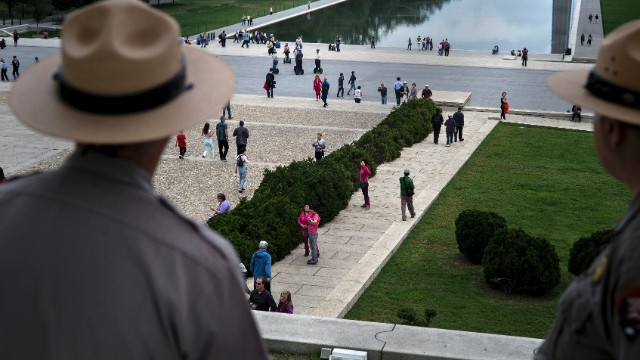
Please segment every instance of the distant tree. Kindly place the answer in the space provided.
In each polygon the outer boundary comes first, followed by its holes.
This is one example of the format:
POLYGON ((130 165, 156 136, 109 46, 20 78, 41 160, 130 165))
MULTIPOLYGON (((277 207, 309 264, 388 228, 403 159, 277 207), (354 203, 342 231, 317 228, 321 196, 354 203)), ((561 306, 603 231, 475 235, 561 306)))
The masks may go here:
POLYGON ((16 4, 16 1, 14 0, 3 0, 3 2, 7 5, 8 13, 10 19, 13 19, 13 11, 12 13, 13 8, 16 4))
POLYGON ((50 0, 31 0, 29 6, 32 16, 36 22, 37 28, 39 28, 39 23, 52 11, 53 7, 50 0))

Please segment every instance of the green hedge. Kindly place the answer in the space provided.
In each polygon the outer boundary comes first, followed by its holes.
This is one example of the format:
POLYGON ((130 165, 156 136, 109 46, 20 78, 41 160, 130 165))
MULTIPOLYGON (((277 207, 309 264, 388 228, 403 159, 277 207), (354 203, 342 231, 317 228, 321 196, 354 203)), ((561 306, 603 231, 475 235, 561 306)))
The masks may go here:
POLYGON ((578 239, 573 245, 570 251, 570 258, 568 264, 568 271, 574 275, 578 276, 591 265, 591 264, 609 244, 613 237, 613 230, 609 229, 610 230, 603 230, 593 233, 589 236, 578 239))
POLYGON ((508 293, 519 293, 537 295, 547 292, 559 283, 560 277, 559 259, 553 245, 545 238, 531 236, 522 230, 508 228, 497 231, 485 248, 482 263, 486 282, 492 286, 508 293))
POLYGON ((248 264, 260 240, 265 240, 270 244, 269 251, 274 262, 282 259, 301 243, 296 220, 305 203, 314 203, 318 205, 323 225, 332 220, 346 207, 351 197, 358 187, 359 162, 365 160, 374 175, 378 165, 398 158, 402 149, 425 139, 432 130, 430 119, 436 108, 432 100, 424 99, 416 99, 396 107, 385 119, 355 142, 344 146, 328 155, 321 161, 315 162, 310 159, 294 162, 286 166, 281 166, 272 171, 266 170, 262 182, 250 200, 242 199, 236 206, 232 212, 221 217, 209 225, 232 243, 243 263, 248 264))
POLYGON ((470 261, 475 264, 481 264, 485 249, 489 241, 497 231, 507 227, 506 220, 501 216, 494 212, 475 210, 464 210, 458 216, 455 221, 456 231, 456 239, 459 251, 470 261))

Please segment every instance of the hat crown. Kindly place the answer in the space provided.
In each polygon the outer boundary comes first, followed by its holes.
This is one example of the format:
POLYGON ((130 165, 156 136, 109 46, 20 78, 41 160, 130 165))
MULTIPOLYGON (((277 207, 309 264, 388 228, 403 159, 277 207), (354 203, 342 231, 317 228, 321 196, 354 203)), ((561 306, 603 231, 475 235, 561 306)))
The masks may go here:
POLYGON ((81 91, 96 95, 113 96, 139 93, 156 87, 174 77, 181 67, 181 53, 179 47, 179 26, 172 18, 140 1, 134 0, 106 0, 81 9, 71 14, 65 22, 63 30, 62 55, 62 71, 66 82, 81 91))
POLYGON ((606 37, 601 44, 598 54, 595 71, 597 75, 611 83, 623 88, 635 91, 640 91, 640 20, 636 20, 623 25, 618 28, 606 37))

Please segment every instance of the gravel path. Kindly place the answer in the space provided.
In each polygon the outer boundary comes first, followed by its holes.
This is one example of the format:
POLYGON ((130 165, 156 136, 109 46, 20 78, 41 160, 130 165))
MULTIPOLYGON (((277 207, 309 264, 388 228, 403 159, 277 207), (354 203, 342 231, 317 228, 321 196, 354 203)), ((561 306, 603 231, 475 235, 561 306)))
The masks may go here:
MULTIPOLYGON (((279 165, 285 165, 293 161, 313 156, 311 145, 317 132, 324 132, 329 152, 355 140, 382 120, 387 114, 319 109, 288 108, 286 104, 278 103, 272 106, 232 104, 233 120, 228 121, 230 135, 240 120, 244 120, 250 132, 247 154, 249 161, 246 190, 242 195, 238 191, 238 176, 235 172, 235 160, 236 151, 235 142, 232 137, 227 162, 220 161, 217 147, 215 160, 202 158, 203 145, 200 126, 184 131, 187 138, 187 152, 185 160, 179 160, 174 136, 169 140, 154 179, 154 186, 157 192, 168 198, 188 216, 197 221, 204 221, 212 215, 209 206, 217 206, 215 199, 217 193, 222 192, 233 205, 238 203, 240 196, 251 197, 262 180, 265 169, 273 169, 279 165)), ((59 154, 23 172, 42 171, 58 168, 71 151, 64 151, 59 154)), ((212 126, 219 121, 211 119, 212 126)), ((243 98, 246 103, 252 99, 243 98)))

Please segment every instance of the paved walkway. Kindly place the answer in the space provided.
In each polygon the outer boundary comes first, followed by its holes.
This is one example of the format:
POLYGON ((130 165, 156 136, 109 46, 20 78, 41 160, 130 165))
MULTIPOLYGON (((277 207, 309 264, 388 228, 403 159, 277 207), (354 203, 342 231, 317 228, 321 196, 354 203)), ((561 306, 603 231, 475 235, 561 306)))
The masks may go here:
POLYGON ((577 6, 580 6, 578 22, 575 39, 573 60, 578 60, 595 61, 599 47, 604 37, 604 33, 602 23, 602 15, 600 4, 600 0, 579 0, 577 6), (587 40, 589 35, 593 36, 591 46, 587 46, 587 40), (581 45, 581 34, 585 35, 584 45, 581 45), (591 23, 588 18, 591 13, 593 16, 591 23), (599 16, 599 20, 596 22, 595 18, 596 14, 599 16))
MULTIPOLYGON (((321 256, 316 266, 307 265, 302 245, 272 267, 273 284, 272 291, 276 296, 283 290, 291 291, 297 314, 331 317, 343 317, 353 305, 397 249, 408 234, 448 183, 499 121, 488 119, 496 116, 486 112, 465 112, 465 141, 455 143, 450 147, 445 147, 442 133, 439 145, 433 144, 432 135, 422 142, 404 150, 400 158, 380 166, 376 176, 370 180, 371 211, 361 209, 362 196, 359 192, 354 194, 347 207, 331 222, 320 228, 318 241, 321 256), (399 180, 404 168, 409 168, 417 190, 413 200, 417 215, 415 219, 401 220, 399 205, 399 180)), ((508 117, 509 122, 585 130, 591 130, 591 123, 573 123, 569 121, 517 115, 508 117)), ((248 283, 251 287, 253 279, 248 279, 248 283)))

